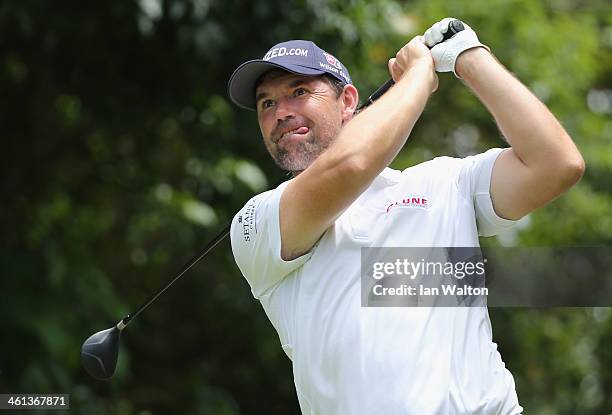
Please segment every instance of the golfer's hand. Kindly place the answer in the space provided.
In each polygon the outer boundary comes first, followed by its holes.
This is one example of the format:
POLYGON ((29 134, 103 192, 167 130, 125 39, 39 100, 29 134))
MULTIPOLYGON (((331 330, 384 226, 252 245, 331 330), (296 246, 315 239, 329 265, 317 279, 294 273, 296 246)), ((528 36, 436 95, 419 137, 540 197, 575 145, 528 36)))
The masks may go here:
POLYGON ((395 58, 391 58, 388 63, 388 68, 391 76, 396 83, 405 75, 412 70, 418 68, 423 70, 426 80, 431 83, 431 93, 435 92, 438 86, 438 78, 435 69, 434 61, 431 53, 425 44, 423 36, 417 36, 398 51, 395 58))
POLYGON ((481 47, 491 51, 488 47, 480 42, 475 32, 468 25, 463 22, 465 29, 459 32, 447 40, 442 42, 443 37, 448 29, 449 22, 455 18, 446 18, 432 25, 424 34, 425 43, 430 47, 432 47, 431 51, 437 72, 453 72, 457 78, 460 78, 456 71, 456 63, 460 54, 470 49, 481 47))

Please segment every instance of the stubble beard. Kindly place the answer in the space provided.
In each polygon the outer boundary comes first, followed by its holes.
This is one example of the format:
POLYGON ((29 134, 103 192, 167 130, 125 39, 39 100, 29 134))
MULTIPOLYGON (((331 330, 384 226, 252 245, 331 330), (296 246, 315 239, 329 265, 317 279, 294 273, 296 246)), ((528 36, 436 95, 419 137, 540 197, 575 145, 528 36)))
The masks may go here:
POLYGON ((294 173, 298 173, 304 170, 314 162, 332 143, 340 130, 332 132, 323 136, 319 136, 314 129, 310 129, 308 138, 298 143, 289 150, 285 148, 276 148, 276 155, 269 150, 276 164, 283 170, 294 173))

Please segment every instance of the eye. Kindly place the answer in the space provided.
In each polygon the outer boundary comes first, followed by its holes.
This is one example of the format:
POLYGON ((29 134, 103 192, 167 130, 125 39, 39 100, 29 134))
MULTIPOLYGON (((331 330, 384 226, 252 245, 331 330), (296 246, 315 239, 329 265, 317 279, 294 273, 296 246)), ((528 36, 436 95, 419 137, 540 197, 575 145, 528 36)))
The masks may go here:
POLYGON ((262 101, 261 106, 262 109, 264 109, 272 107, 274 105, 274 101, 269 99, 265 99, 267 100, 262 101))
POLYGON ((299 87, 300 88, 296 88, 293 94, 295 95, 293 96, 299 96, 303 95, 307 93, 306 89, 299 87))

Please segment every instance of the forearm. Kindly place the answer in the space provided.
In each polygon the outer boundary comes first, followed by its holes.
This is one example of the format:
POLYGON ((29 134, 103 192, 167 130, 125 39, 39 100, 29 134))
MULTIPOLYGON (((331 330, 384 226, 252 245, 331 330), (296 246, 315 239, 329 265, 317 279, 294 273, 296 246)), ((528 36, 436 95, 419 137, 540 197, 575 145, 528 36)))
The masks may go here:
POLYGON ((327 152, 321 156, 321 163, 323 168, 330 168, 324 164, 335 165, 341 161, 351 170, 352 178, 358 187, 367 186, 394 158, 404 145, 416 122, 422 113, 432 90, 432 86, 435 75, 429 66, 415 66, 393 87, 376 102, 351 120, 342 130, 337 139, 327 152))
POLYGON ((376 177, 393 159, 402 147, 423 110, 437 79, 432 64, 420 66, 416 65, 411 69, 388 91, 375 103, 349 121, 341 130, 333 144, 306 169, 289 184, 283 193, 280 203, 280 223, 282 243, 282 259, 295 258, 310 249, 323 233, 348 206, 354 202, 376 177))
POLYGON ((489 52, 482 48, 476 48, 467 51, 460 55, 457 61, 457 72, 493 115, 501 131, 512 147, 518 158, 527 166, 535 170, 550 172, 554 169, 567 170, 568 166, 579 165, 583 162, 579 152, 569 136, 551 112, 518 80, 503 67, 489 52))

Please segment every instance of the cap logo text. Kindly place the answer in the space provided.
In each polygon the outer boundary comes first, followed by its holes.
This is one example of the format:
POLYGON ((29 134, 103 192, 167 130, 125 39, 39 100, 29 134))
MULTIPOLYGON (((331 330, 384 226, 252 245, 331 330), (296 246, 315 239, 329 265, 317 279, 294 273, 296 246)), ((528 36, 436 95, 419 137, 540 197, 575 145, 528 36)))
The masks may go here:
POLYGON ((276 58, 284 56, 294 56, 307 57, 308 53, 308 49, 298 48, 294 48, 288 49, 284 47, 277 47, 279 48, 274 48, 269 51, 263 58, 263 60, 267 61, 273 58, 276 58))
POLYGON ((327 53, 323 53, 328 63, 333 66, 341 70, 342 70, 342 67, 339 61, 332 55, 327 53))

